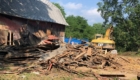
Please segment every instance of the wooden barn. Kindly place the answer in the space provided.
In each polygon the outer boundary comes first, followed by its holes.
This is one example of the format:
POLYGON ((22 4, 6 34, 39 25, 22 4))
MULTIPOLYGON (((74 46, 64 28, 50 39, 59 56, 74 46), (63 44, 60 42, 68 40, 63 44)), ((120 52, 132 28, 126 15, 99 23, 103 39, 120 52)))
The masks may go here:
POLYGON ((60 10, 48 0, 1 0, 0 3, 0 37, 0 44, 13 45, 13 41, 21 38, 19 31, 23 26, 27 26, 26 27, 29 32, 34 34, 39 37, 42 37, 44 34, 48 36, 50 35, 54 35, 58 37, 62 42, 64 41, 65 33, 65 26, 69 25, 68 24, 62 14, 60 10), (43 35, 42 33, 43 31, 43 35))

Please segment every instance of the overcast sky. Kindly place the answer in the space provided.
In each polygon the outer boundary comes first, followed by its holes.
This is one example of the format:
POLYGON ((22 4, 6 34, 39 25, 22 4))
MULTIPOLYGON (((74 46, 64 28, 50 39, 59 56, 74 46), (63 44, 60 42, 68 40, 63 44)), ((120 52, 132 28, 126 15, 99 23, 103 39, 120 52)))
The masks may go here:
POLYGON ((77 16, 78 15, 84 17, 86 20, 87 18, 88 23, 91 25, 94 23, 102 23, 103 21, 102 17, 101 17, 99 12, 97 10, 98 8, 97 3, 101 0, 49 0, 52 2, 59 3, 62 7, 63 5, 63 9, 64 8, 67 15, 67 16, 70 15, 76 15, 77 16))

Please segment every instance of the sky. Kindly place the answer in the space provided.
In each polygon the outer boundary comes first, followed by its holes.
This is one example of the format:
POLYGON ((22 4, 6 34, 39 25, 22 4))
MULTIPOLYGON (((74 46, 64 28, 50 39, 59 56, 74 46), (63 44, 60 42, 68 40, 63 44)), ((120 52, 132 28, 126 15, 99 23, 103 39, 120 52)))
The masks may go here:
POLYGON ((103 18, 100 16, 100 12, 97 11, 98 8, 97 3, 101 1, 102 0, 50 0, 51 2, 58 3, 64 8, 66 15, 67 16, 71 15, 80 16, 84 17, 88 22, 88 24, 93 25, 95 23, 102 23, 103 22, 103 18))

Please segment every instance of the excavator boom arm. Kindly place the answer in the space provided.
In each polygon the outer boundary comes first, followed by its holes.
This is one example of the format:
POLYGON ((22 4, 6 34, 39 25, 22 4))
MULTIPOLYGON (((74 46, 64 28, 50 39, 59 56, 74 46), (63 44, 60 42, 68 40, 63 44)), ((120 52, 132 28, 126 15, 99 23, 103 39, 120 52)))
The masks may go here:
POLYGON ((111 26, 111 27, 107 29, 104 37, 106 39, 110 39, 111 34, 113 31, 113 26, 111 26))

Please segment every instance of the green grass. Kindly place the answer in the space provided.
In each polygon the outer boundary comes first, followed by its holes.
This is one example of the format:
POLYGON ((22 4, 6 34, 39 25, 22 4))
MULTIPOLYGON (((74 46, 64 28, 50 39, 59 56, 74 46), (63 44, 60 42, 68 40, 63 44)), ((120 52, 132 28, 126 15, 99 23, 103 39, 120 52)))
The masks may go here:
POLYGON ((140 52, 118 52, 119 55, 125 56, 136 57, 140 57, 140 52))
POLYGON ((1 74, 0 76, 0 80, 72 80, 72 77, 64 76, 55 77, 44 75, 38 75, 30 73, 25 73, 23 74, 18 75, 12 74, 1 74))
POLYGON ((8 67, 0 67, 0 71, 5 70, 10 70, 10 68, 8 67))
MULTIPOLYGON (((80 79, 79 80, 84 78, 86 77, 80 74, 76 74, 78 75, 70 73, 63 71, 57 71, 55 72, 51 72, 51 74, 47 75, 38 74, 30 73, 23 73, 19 75, 15 74, 1 74, 0 76, 0 80, 74 80, 76 78, 80 79)), ((94 80, 96 80, 94 76, 93 79, 94 80)))

